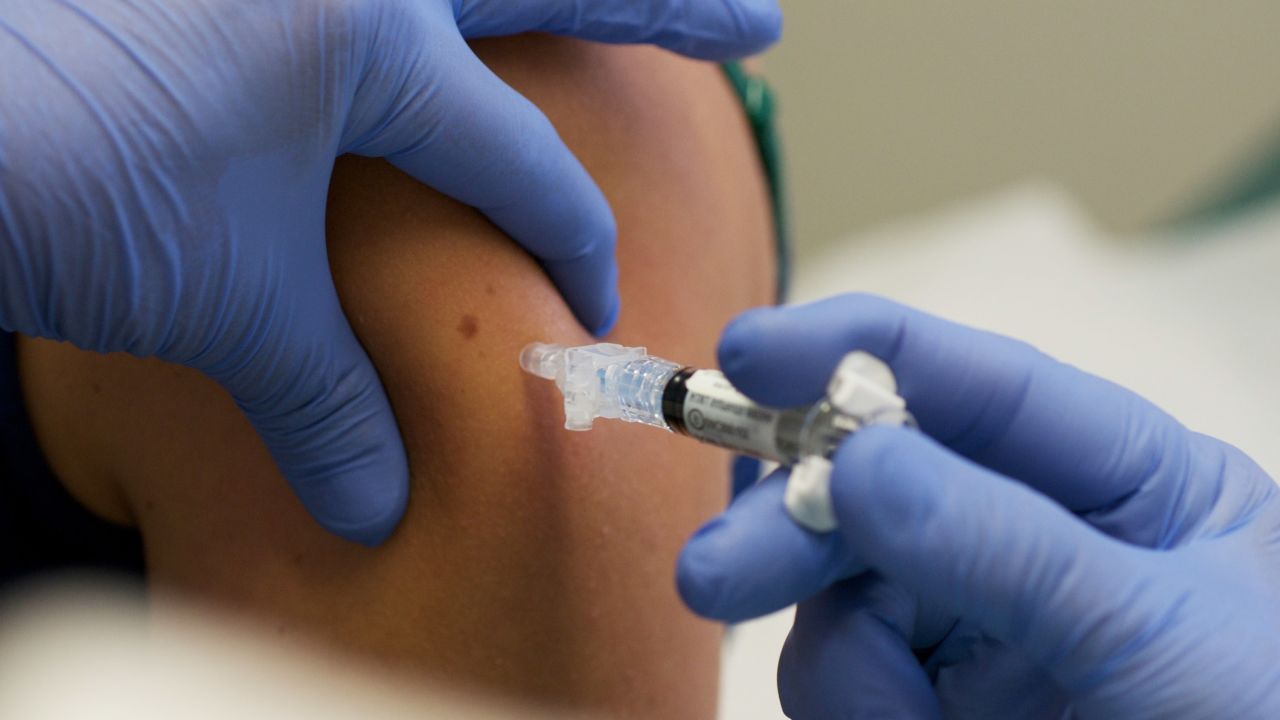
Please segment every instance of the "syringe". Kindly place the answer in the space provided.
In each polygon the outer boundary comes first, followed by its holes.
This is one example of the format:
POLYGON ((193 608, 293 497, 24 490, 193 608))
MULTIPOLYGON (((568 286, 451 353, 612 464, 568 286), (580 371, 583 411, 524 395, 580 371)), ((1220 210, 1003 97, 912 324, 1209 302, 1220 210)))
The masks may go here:
POLYGON ((596 418, 612 418, 655 426, 749 455, 794 467, 787 491, 787 507, 798 522, 821 532, 835 527, 829 496, 830 457, 847 435, 869 424, 913 424, 890 369, 877 358, 861 351, 847 354, 833 374, 824 399, 808 407, 777 409, 759 405, 735 389, 719 371, 688 367, 646 354, 645 348, 606 343, 576 347, 535 343, 525 346, 520 355, 520 367, 535 375, 554 380, 564 396, 565 426, 569 430, 588 431, 596 418))

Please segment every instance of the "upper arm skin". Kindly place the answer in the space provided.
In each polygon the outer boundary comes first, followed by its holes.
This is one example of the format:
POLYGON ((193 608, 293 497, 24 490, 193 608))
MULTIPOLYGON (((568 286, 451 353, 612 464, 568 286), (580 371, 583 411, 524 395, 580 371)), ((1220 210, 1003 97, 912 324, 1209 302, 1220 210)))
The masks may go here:
MULTIPOLYGON (((122 355, 100 356, 45 341, 24 341, 19 352, 24 389, 43 448, 68 487, 92 509, 142 528, 151 583, 207 598, 270 621, 279 632, 319 638, 372 657, 534 700, 634 717, 705 718, 714 716, 719 632, 682 609, 671 580, 676 553, 687 535, 726 501, 727 455, 655 429, 604 422, 588 433, 567 433, 554 384, 521 374, 515 359, 526 342, 591 343, 534 261, 477 214, 415 183, 380 161, 348 158, 338 162, 329 197, 330 264, 348 317, 382 377, 402 432, 413 476, 408 514, 386 545, 372 549, 343 542, 312 523, 274 468, 261 442, 221 388, 192 370, 122 355)), ((714 365, 714 345, 723 326, 738 311, 773 299, 772 239, 766 189, 745 120, 719 70, 647 48, 606 47, 540 36, 477 43, 482 59, 544 110, 608 196, 618 218, 623 312, 611 341, 647 345, 651 352, 696 365, 714 365)))

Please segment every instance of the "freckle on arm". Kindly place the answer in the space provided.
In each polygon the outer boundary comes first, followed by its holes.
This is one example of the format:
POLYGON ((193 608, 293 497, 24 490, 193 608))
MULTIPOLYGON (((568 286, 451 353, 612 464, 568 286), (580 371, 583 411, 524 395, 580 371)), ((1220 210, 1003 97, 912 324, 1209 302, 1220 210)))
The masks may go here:
POLYGON ((467 339, 471 339, 475 337, 478 332, 479 327, 476 317, 470 314, 464 314, 461 318, 457 326, 457 331, 467 339))

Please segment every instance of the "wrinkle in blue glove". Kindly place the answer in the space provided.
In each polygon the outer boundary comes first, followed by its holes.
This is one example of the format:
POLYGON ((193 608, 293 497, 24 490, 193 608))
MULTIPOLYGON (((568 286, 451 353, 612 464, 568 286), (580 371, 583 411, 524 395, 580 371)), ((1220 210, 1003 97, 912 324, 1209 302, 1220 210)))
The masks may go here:
POLYGON ((824 536, 798 529, 781 508, 783 472, 748 491, 690 541, 679 560, 678 587, 691 609, 710 617, 737 621, 799 602, 796 623, 780 661, 779 684, 785 710, 794 718, 862 717, 890 708, 922 717, 1271 717, 1280 712, 1280 501, 1274 481, 1235 447, 1187 430, 1163 412, 1126 390, 1046 357, 1024 344, 943 321, 876 297, 852 295, 794 308, 752 311, 731 325, 720 344, 721 366, 734 384, 763 403, 792 404, 816 398, 839 358, 850 349, 865 349, 889 362, 924 433, 898 428, 872 427, 851 435, 835 456, 831 491, 840 529, 824 536))
POLYGON ((428 185, 476 208, 538 258, 583 326, 606 333, 618 317, 613 215, 598 188, 539 111, 490 72, 469 50, 463 36, 543 30, 616 42, 656 42, 699 57, 728 57, 761 49, 779 36, 780 18, 773 0, 719 0, 715 3, 543 0, 508 3, 455 0, 283 0, 276 2, 134 0, 6 0, 0 9, 0 327, 100 351, 124 351, 196 367, 222 384, 248 416, 304 505, 327 528, 353 540, 376 545, 393 531, 407 502, 408 474, 404 450, 380 380, 342 313, 329 273, 324 240, 325 199, 335 156, 345 152, 382 157, 428 185))

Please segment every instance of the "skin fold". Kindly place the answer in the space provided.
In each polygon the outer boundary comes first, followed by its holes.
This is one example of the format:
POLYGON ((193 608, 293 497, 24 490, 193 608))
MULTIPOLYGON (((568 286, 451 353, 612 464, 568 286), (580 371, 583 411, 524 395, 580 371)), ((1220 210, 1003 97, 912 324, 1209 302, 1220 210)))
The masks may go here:
MULTIPOLYGON (((561 399, 553 383, 522 374, 515 359, 527 342, 592 343, 535 262, 474 211, 419 185, 381 161, 343 157, 331 180, 328 223, 330 265, 345 311, 383 379, 406 445, 413 478, 407 517, 386 545, 372 549, 341 541, 312 522, 272 464, 260 440, 221 387, 192 370, 124 355, 97 355, 48 341, 23 339, 18 354, 24 392, 42 447, 59 477, 82 503, 105 518, 141 529, 151 585, 256 619, 270 633, 317 642, 411 674, 419 673, 541 704, 640 718, 714 717, 720 632, 682 608, 671 573, 683 540, 726 502, 728 454, 658 430, 604 421, 588 434, 564 431, 561 399)), ((476 42, 477 53, 494 71, 543 109, 608 197, 618 219, 622 317, 609 339, 696 366, 715 366, 714 342, 727 321, 745 308, 773 302, 774 255, 767 189, 746 120, 719 68, 643 47, 614 47, 536 36, 476 42)))

